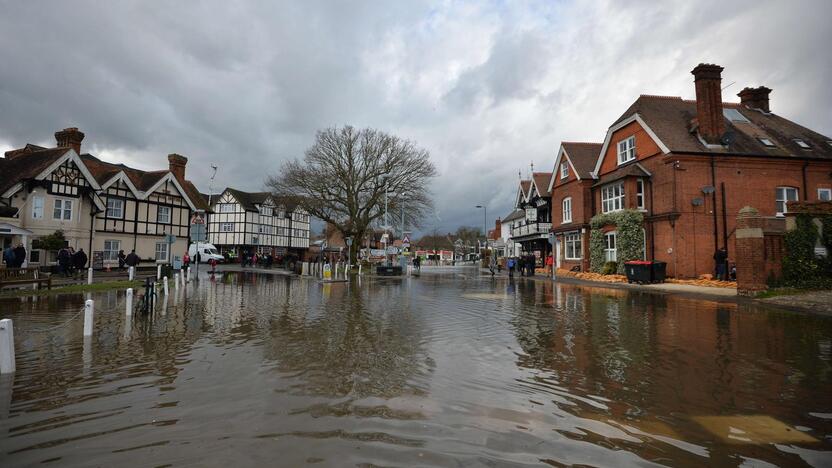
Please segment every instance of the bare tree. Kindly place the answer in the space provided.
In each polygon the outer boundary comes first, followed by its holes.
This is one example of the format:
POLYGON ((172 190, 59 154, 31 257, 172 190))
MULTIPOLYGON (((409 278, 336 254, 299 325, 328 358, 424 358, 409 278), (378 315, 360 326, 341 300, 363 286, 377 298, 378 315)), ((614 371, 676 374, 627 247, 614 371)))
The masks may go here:
POLYGON ((412 142, 374 129, 367 128, 358 130, 350 126, 341 128, 329 128, 318 132, 314 144, 306 151, 303 159, 286 162, 282 167, 280 173, 267 178, 266 185, 278 199, 301 206, 310 214, 332 225, 345 238, 352 237, 351 258, 355 260, 362 241, 373 226, 379 226, 384 216, 386 191, 388 201, 389 223, 399 228, 403 212, 409 226, 417 227, 424 216, 433 206, 427 187, 430 179, 438 174, 429 157, 429 153, 412 142))

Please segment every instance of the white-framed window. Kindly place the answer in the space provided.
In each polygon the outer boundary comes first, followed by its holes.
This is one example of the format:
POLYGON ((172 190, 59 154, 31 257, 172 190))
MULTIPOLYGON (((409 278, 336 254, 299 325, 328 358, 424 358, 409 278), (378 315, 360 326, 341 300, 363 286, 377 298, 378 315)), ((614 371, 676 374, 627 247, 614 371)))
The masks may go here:
POLYGON ((602 206, 602 212, 605 213, 616 211, 624 209, 624 198, 625 200, 624 185, 623 181, 604 186, 601 190, 602 206))
POLYGON ((32 219, 43 219, 44 203, 44 198, 41 196, 33 196, 32 201, 32 219))
POLYGON ((571 197, 568 197, 563 200, 562 205, 562 223, 572 223, 572 208, 571 204, 572 200, 571 197))
POLYGON ((104 240, 103 257, 104 260, 109 260, 114 261, 118 259, 118 253, 120 249, 120 240, 104 240))
POLYGON ((160 261, 168 261, 168 244, 163 242, 155 243, 155 260, 160 261))
POLYGON ((645 209, 645 199, 644 180, 640 178, 636 180, 636 202, 637 208, 642 210, 645 209))
POLYGON ((107 218, 114 218, 119 219, 123 218, 124 212, 124 200, 116 198, 107 198, 106 215, 107 218))
POLYGON ((262 206, 260 210, 260 214, 264 216, 273 216, 273 208, 268 206, 262 206))
POLYGON ((783 214, 787 212, 787 202, 792 201, 798 201, 798 192, 797 188, 791 187, 776 187, 776 212, 778 216, 782 216, 783 214))
POLYGON ((72 220, 72 200, 60 199, 54 199, 53 219, 60 220, 72 220))
POLYGON ((801 139, 794 139, 794 142, 803 149, 811 149, 810 145, 803 140, 801 139))
POLYGON ((220 231, 223 232, 234 232, 234 223, 221 223, 220 226, 220 231))
POLYGON ((605 245, 604 252, 605 257, 605 261, 609 262, 613 261, 617 261, 616 240, 616 231, 611 231, 604 234, 605 245))
POLYGON ((171 222, 171 208, 168 206, 158 206, 157 211, 157 223, 168 224, 171 222))
POLYGON ((623 164, 630 161, 634 160, 636 158, 635 149, 635 136, 631 136, 627 138, 618 142, 618 164, 623 164))
POLYGON ((764 146, 769 147, 773 147, 776 145, 768 138, 758 138, 758 139, 764 146))
POLYGON ((821 201, 832 201, 832 189, 828 188, 819 188, 818 191, 818 200, 821 201))
POLYGON ((568 177, 569 173, 568 163, 566 161, 562 161, 560 165, 560 175, 561 179, 565 179, 568 177))
POLYGON ((228 212, 234 212, 235 210, 235 204, 229 203, 220 203, 218 207, 218 211, 227 213, 228 212))
POLYGON ((580 232, 573 232, 565 234, 565 259, 570 260, 580 260, 582 257, 582 243, 581 236, 580 232))

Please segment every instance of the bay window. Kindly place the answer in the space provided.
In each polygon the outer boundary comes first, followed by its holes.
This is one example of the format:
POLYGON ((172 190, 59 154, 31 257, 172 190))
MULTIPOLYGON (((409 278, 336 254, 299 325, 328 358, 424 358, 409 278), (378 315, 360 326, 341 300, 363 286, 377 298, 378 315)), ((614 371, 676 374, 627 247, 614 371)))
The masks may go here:
POLYGON ((602 212, 605 213, 616 211, 624 209, 624 198, 625 200, 624 185, 622 181, 618 183, 610 184, 601 188, 602 208, 602 212))

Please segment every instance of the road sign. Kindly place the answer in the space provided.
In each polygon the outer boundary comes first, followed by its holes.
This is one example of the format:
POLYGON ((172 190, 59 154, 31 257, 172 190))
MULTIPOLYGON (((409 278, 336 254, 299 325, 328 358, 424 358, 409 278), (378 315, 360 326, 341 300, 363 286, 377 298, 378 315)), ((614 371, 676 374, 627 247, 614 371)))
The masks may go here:
POLYGON ((403 237, 402 242, 404 244, 410 244, 410 235, 409 233, 405 233, 403 237))
POLYGON ((548 241, 550 245, 554 245, 555 243, 555 235, 554 233, 550 233, 549 232, 548 241))
POLYGON ((199 224, 203 225, 205 224, 205 220, 203 214, 198 212, 194 212, 191 218, 190 224, 192 225, 199 224))
POLYGON ((388 246, 386 250, 386 254, 391 255, 395 255, 399 253, 399 248, 394 246, 388 246))
POLYGON ((165 236, 164 241, 166 243, 171 244, 175 243, 177 238, 175 235, 169 234, 165 236))
POLYGON ((352 245, 353 241, 352 237, 346 237, 345 240, 345 242, 348 247, 352 245))
POLYGON ((207 239, 207 232, 206 228, 204 224, 192 224, 190 227, 190 238, 192 242, 205 242, 207 239))

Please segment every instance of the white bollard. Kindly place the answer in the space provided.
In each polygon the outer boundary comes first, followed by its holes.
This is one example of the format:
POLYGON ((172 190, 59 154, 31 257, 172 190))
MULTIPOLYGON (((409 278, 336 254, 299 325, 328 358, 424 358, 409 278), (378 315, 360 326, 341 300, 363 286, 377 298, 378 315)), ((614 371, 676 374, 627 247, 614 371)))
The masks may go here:
POLYGON ((133 303, 133 289, 129 287, 126 291, 126 315, 128 316, 132 315, 133 303))
POLYGON ((91 266, 88 270, 87 284, 90 285, 93 283, 93 269, 91 266))
POLYGON ((363 264, 359 263, 358 270, 358 274, 360 277, 362 269, 362 265, 363 264))
POLYGON ((94 309, 94 300, 90 299, 85 302, 84 317, 84 321, 83 336, 92 336, 93 331, 94 309))
POLYGON ((128 269, 128 278, 131 282, 134 278, 134 268, 133 266, 129 266, 128 269))
POLYGON ((162 281, 163 281, 163 285, 164 291, 165 296, 167 297, 169 294, 168 278, 169 277, 165 276, 162 281))
POLYGON ((186 271, 186 282, 191 282, 191 268, 189 267, 186 271))
POLYGON ((157 266, 157 274, 156 276, 157 282, 160 278, 161 280, 161 270, 162 266, 163 265, 159 264, 157 266))
POLYGON ((15 357, 13 324, 11 319, 2 319, 0 322, 0 374, 14 373, 16 369, 15 364, 15 357))

